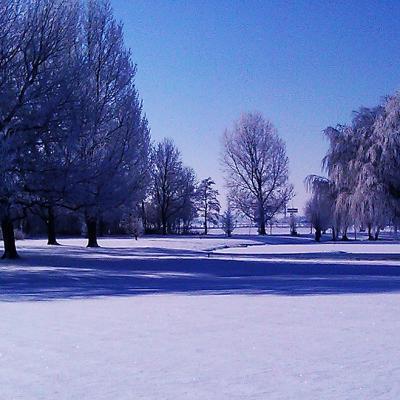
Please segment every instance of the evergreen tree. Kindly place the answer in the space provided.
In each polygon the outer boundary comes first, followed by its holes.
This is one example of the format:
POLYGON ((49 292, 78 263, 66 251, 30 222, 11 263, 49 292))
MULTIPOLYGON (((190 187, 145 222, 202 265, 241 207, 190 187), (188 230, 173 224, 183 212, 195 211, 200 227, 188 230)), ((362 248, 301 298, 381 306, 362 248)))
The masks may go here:
POLYGON ((215 182, 209 177, 201 181, 197 189, 197 208, 200 215, 203 221, 204 230, 204 234, 207 235, 208 231, 208 227, 210 223, 215 224, 218 222, 220 210, 220 204, 218 198, 219 192, 214 188, 215 182))

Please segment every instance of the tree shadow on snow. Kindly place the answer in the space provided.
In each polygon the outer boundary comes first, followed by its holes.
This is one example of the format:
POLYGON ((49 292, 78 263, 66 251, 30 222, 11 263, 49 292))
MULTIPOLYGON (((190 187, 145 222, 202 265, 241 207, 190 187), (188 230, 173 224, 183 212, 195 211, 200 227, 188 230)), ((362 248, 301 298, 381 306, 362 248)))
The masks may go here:
POLYGON ((126 296, 152 294, 177 294, 196 295, 207 294, 230 295, 285 295, 289 296, 367 293, 387 293, 400 292, 400 268, 395 266, 373 265, 337 265, 334 261, 322 264, 312 264, 299 260, 273 260, 263 261, 208 258, 201 252, 202 258, 192 256, 197 253, 171 249, 166 256, 159 256, 157 249, 152 249, 154 254, 146 257, 137 257, 137 252, 125 249, 101 249, 97 251, 73 248, 67 253, 54 254, 54 250, 42 250, 41 255, 27 250, 23 253, 24 258, 16 264, 6 262, 0 263, 0 300, 7 301, 69 299, 70 298, 88 298, 98 296, 126 296))

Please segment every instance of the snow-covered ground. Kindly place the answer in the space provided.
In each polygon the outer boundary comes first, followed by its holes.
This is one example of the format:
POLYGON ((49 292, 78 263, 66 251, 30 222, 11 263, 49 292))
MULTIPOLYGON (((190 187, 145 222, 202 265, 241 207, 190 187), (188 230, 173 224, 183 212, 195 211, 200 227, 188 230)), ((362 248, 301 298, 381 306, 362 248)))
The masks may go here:
POLYGON ((100 249, 85 249, 85 239, 62 239, 60 247, 47 247, 44 240, 18 241, 21 260, 0 262, 0 399, 147 399, 398 399, 400 395, 400 318, 400 243, 392 241, 382 242, 314 243, 310 237, 271 236, 263 238, 242 234, 230 239, 215 235, 209 238, 191 237, 148 237, 135 241, 129 238, 100 239, 100 249))

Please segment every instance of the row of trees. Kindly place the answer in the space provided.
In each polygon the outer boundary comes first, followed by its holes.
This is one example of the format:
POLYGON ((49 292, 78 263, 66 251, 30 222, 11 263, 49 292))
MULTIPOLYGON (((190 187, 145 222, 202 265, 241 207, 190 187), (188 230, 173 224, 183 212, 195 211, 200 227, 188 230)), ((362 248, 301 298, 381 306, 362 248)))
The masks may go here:
POLYGON ((195 173, 192 168, 184 166, 180 152, 171 139, 165 139, 153 148, 151 159, 151 172, 150 183, 146 199, 142 205, 142 215, 146 231, 160 232, 164 234, 172 232, 188 232, 193 219, 199 216, 204 227, 204 233, 207 235, 209 224, 217 224, 220 211, 220 204, 218 198, 218 192, 215 188, 215 183, 211 178, 207 178, 197 183, 195 173))
POLYGON ((316 239, 319 240, 322 231, 331 227, 334 241, 341 236, 345 241, 348 237, 347 232, 350 227, 366 229, 370 240, 377 240, 381 231, 386 225, 399 226, 400 212, 400 92, 391 96, 387 96, 380 105, 372 108, 361 108, 353 114, 352 122, 348 125, 339 125, 325 129, 324 134, 329 141, 329 150, 323 160, 323 167, 327 175, 327 178, 314 175, 307 177, 306 182, 312 194, 311 198, 306 207, 306 213, 316 229, 316 239))
MULTIPOLYGON (((124 42, 122 25, 115 20, 108 0, 0 0, 0 216, 5 258, 17 257, 14 233, 15 223, 33 214, 42 219, 47 227, 49 244, 56 244, 56 222, 59 217, 78 213, 86 228, 89 247, 97 246, 97 229, 100 224, 109 221, 130 221, 141 217, 146 228, 164 233, 187 230, 195 217, 201 217, 206 234, 210 223, 217 223, 220 207, 214 182, 210 177, 198 184, 193 170, 183 165, 180 154, 173 142, 167 139, 156 145, 151 144, 150 131, 135 84, 136 67, 124 42)), ((260 114, 245 114, 225 136, 223 163, 227 176, 230 210, 229 221, 235 209, 258 223, 260 233, 265 234, 265 222, 282 209, 293 193, 287 182, 287 159, 284 145, 270 122, 264 120, 260 114)))
POLYGON ((192 220, 197 216, 202 219, 206 235, 209 223, 215 224, 220 220, 225 231, 230 235, 234 228, 235 215, 247 217, 253 223, 257 224, 259 234, 265 235, 267 223, 273 219, 276 214, 284 212, 287 204, 294 194, 293 187, 288 181, 288 159, 284 142, 278 135, 274 126, 259 113, 245 113, 234 124, 233 128, 224 132, 221 164, 225 174, 228 191, 228 206, 224 215, 219 219, 220 207, 218 193, 211 178, 205 179, 197 186, 194 171, 190 168, 183 166, 179 152, 171 140, 164 140, 154 149, 152 160, 151 186, 148 197, 142 208, 146 227, 165 233, 172 231, 187 231, 192 220))
POLYGON ((115 21, 108 1, 92 0, 81 2, 77 0, 0 0, 0 182, 0 217, 5 250, 4 257, 12 258, 17 256, 13 228, 14 222, 24 217, 28 210, 33 210, 45 220, 49 231, 49 243, 56 243, 54 221, 60 208, 79 212, 86 223, 90 246, 97 246, 96 231, 98 218, 106 218, 111 209, 131 208, 143 198, 148 174, 150 147, 149 129, 135 85, 136 66, 132 63, 130 53, 124 44, 121 24, 115 21))

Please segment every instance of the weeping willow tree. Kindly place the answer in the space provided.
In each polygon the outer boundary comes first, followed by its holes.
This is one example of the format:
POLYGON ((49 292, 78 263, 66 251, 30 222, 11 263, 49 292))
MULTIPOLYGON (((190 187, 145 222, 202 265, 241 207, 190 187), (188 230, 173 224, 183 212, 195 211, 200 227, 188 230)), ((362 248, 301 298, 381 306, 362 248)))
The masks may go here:
POLYGON ((312 194, 306 205, 305 210, 306 217, 308 218, 315 230, 315 240, 319 242, 322 236, 322 232, 332 226, 334 210, 334 186, 329 179, 316 175, 310 175, 306 177, 305 182, 308 191, 312 194))
POLYGON ((398 171, 400 170, 400 94, 385 98, 384 104, 371 108, 363 107, 353 113, 352 124, 326 128, 323 132, 329 143, 329 149, 322 162, 324 172, 328 175, 326 179, 312 174, 306 179, 306 183, 313 196, 307 206, 307 214, 314 219, 316 214, 324 216, 324 222, 329 214, 334 241, 341 234, 344 240, 348 239, 347 234, 348 228, 353 225, 357 229, 361 227, 367 229, 369 240, 378 240, 381 229, 390 223, 397 224, 400 219, 400 180, 398 171), (323 214, 320 207, 325 207, 323 214))
POLYGON ((347 240, 347 232, 348 228, 351 224, 353 217, 351 211, 352 200, 354 193, 354 176, 351 172, 353 167, 352 162, 357 151, 357 139, 350 127, 339 124, 336 128, 330 127, 324 130, 324 135, 328 138, 330 145, 328 152, 323 159, 323 167, 329 177, 332 195, 335 199, 332 208, 332 228, 334 239, 341 231, 343 239, 347 240))
POLYGON ((381 190, 383 194, 379 200, 382 206, 382 198, 384 201, 387 217, 394 226, 396 230, 400 224, 400 127, 400 91, 394 95, 387 97, 385 102, 374 124, 374 143, 370 151, 371 157, 379 167, 381 178, 381 190))
POLYGON ((375 125, 377 120, 382 114, 383 108, 379 106, 374 108, 361 108, 355 115, 353 119, 352 128, 354 134, 357 138, 357 150, 354 161, 351 164, 351 168, 350 172, 354 179, 354 190, 353 201, 351 205, 351 211, 354 218, 358 223, 367 228, 369 240, 378 239, 380 230, 387 224, 390 211, 388 208, 388 194, 385 185, 384 175, 381 163, 381 152, 377 146, 375 130, 375 125))

